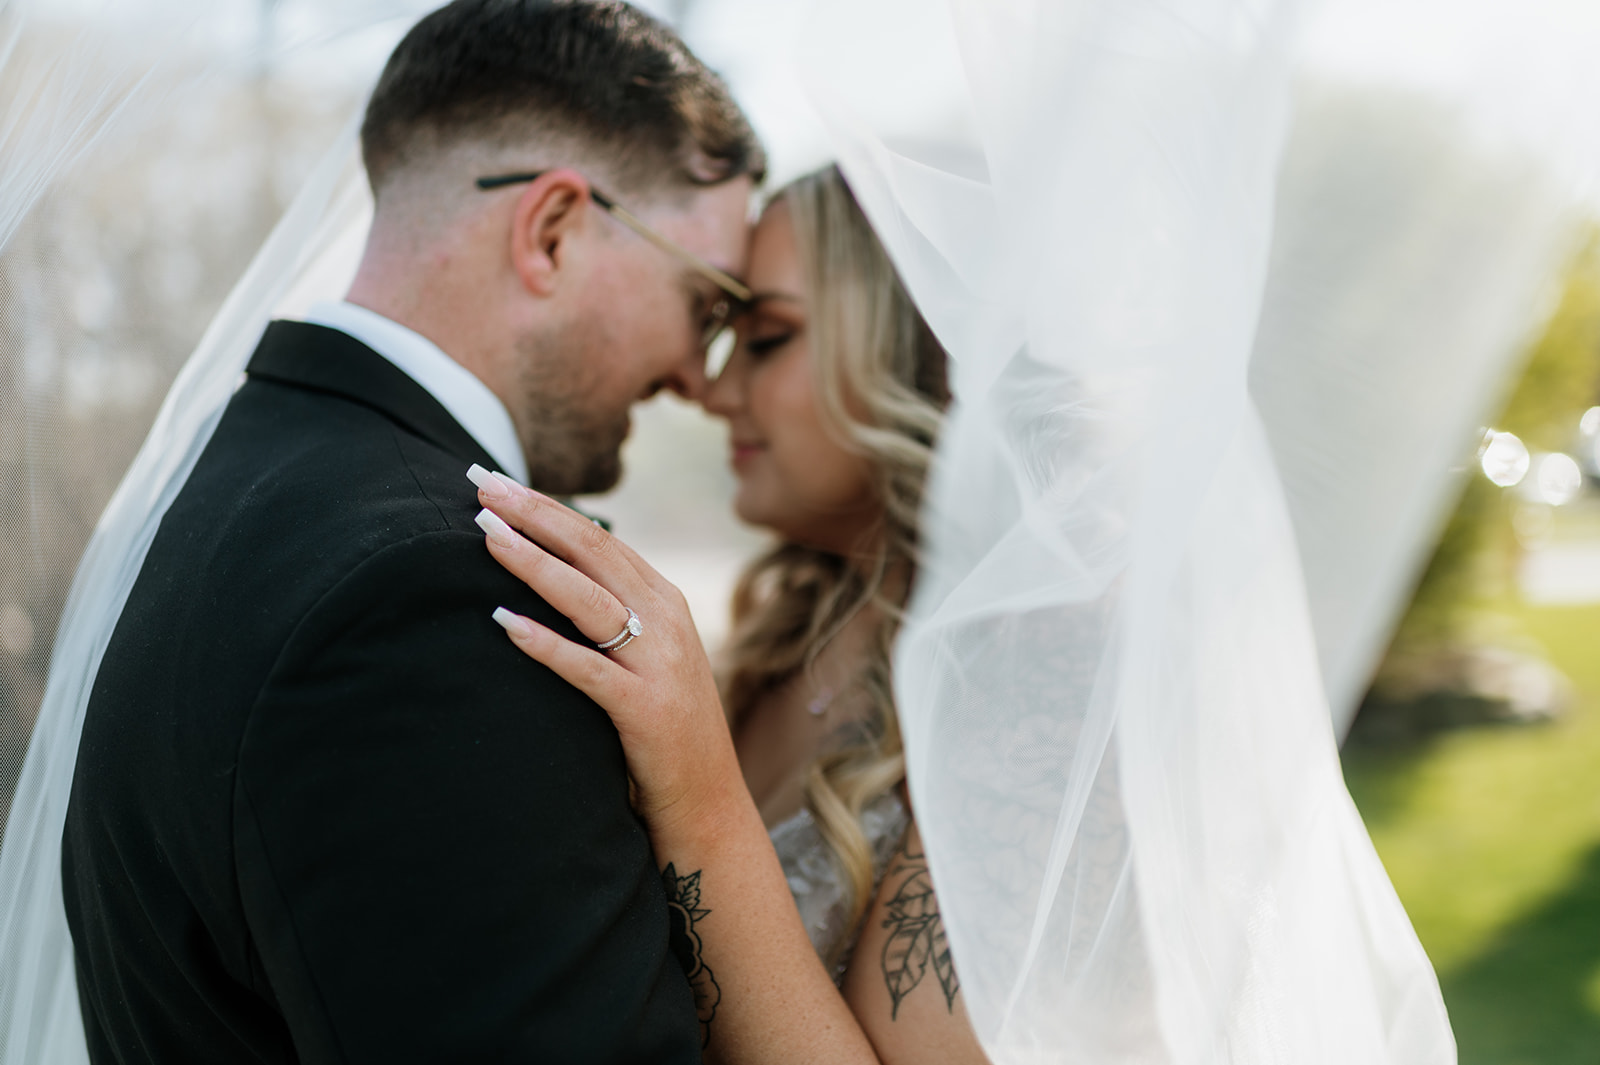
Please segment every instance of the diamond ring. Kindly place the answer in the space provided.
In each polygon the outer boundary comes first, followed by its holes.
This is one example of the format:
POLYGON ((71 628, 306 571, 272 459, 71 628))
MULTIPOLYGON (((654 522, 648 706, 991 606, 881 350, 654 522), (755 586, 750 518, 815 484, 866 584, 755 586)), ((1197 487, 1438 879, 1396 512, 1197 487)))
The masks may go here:
POLYGON ((641 621, 632 609, 626 608, 629 616, 626 624, 620 634, 605 642, 597 645, 598 650, 609 653, 624 646, 642 634, 643 629, 641 621))

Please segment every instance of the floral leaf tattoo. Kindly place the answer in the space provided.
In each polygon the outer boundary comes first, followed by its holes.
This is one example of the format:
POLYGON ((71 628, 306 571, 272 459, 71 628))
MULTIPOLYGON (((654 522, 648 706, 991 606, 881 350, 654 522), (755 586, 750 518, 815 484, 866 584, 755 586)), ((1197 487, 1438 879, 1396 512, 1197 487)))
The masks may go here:
POLYGON ((921 982, 931 967, 944 993, 948 1009, 953 1012, 954 1002, 959 986, 924 854, 912 852, 908 843, 902 845, 888 877, 903 877, 886 906, 888 914, 881 926, 891 932, 882 952, 883 975, 892 1000, 891 1019, 897 1019, 899 1004, 921 982))
POLYGON ((694 925, 710 914, 710 910, 701 908, 700 870, 680 877, 670 862, 661 874, 667 898, 671 925, 669 943, 688 979, 693 995, 701 1030, 702 1050, 709 1044, 710 1026, 721 998, 721 992, 712 972, 703 962, 703 942, 694 925))

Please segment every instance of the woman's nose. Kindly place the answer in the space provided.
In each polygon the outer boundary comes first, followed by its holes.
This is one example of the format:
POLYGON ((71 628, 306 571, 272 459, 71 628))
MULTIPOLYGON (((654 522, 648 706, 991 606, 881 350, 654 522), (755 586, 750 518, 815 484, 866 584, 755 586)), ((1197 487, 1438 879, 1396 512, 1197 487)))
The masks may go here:
POLYGON ((730 417, 741 408, 742 390, 739 377, 741 360, 739 352, 735 350, 715 378, 706 383, 699 397, 702 406, 710 414, 726 418, 730 417))

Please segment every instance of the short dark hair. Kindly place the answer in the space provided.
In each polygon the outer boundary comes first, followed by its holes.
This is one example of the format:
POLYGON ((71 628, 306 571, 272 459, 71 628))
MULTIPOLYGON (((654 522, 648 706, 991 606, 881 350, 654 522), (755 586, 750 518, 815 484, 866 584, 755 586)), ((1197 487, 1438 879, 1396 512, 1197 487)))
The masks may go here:
POLYGON ((760 143, 721 79, 696 58, 670 28, 620 0, 456 0, 424 17, 407 33, 387 62, 369 101, 361 132, 363 160, 375 193, 417 153, 475 140, 508 142, 542 134, 591 146, 623 189, 642 190, 672 185, 713 185, 747 174, 760 183, 767 163, 760 143))

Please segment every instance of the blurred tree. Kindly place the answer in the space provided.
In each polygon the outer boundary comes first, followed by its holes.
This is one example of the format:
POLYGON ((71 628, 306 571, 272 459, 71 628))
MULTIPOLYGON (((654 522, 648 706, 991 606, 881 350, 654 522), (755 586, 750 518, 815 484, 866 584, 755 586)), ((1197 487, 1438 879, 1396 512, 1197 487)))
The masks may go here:
POLYGON ((1531 352, 1526 366, 1496 426, 1519 435, 1530 447, 1553 452, 1571 447, 1578 418, 1600 395, 1600 225, 1590 224, 1586 229, 1584 242, 1568 271, 1551 321, 1531 352))
MULTIPOLYGON (((1412 601, 1397 630, 1364 708, 1369 717, 1377 705, 1412 703, 1446 692, 1475 697, 1473 687, 1482 671, 1471 668, 1470 660, 1481 645, 1523 643, 1499 605, 1517 596, 1516 575, 1521 549, 1512 523, 1520 503, 1513 489, 1502 489, 1486 479, 1474 463, 1466 472, 1460 499, 1418 584, 1412 601)), ((1494 428, 1517 434, 1534 451, 1563 451, 1573 444, 1580 415, 1600 397, 1600 225, 1589 223, 1562 281, 1549 322, 1531 348, 1494 428)))

